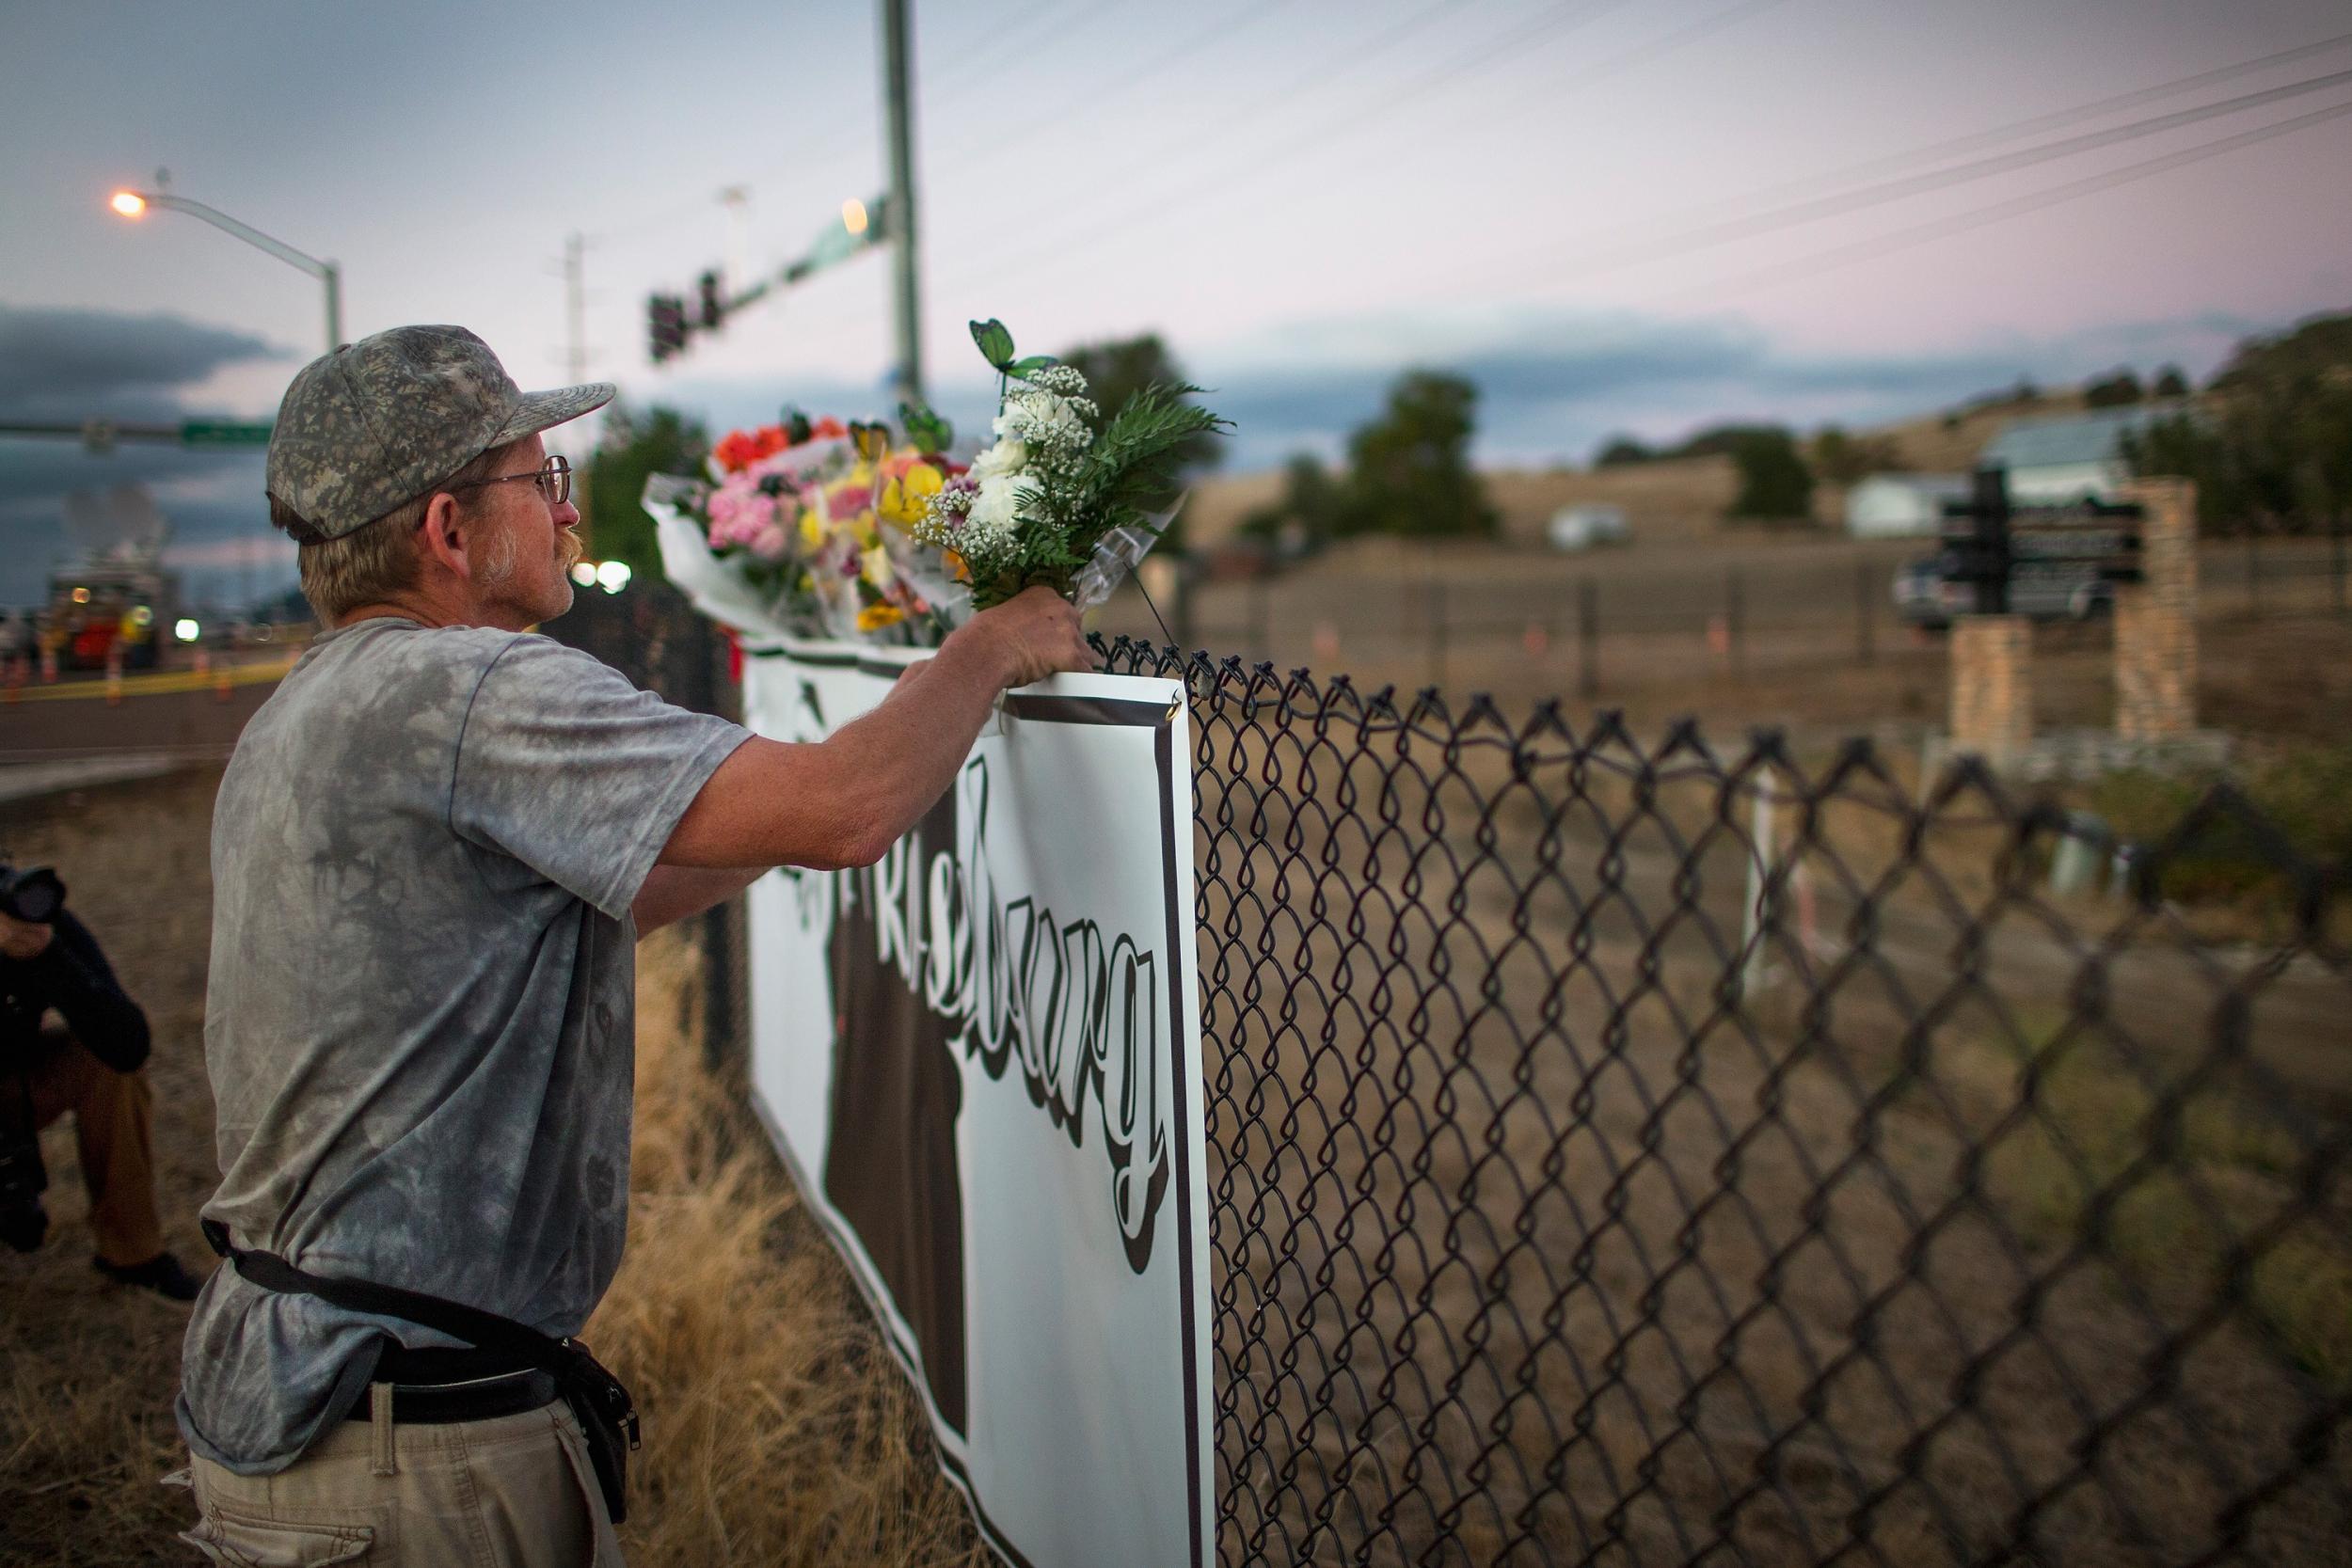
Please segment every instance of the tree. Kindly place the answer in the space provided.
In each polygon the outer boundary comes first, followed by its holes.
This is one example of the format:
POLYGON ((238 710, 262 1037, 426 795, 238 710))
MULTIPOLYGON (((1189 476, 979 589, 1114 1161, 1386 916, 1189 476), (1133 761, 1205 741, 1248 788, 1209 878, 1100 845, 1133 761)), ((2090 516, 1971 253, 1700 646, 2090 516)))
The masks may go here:
POLYGON ((2211 385, 2204 410, 2160 420, 2124 442, 2124 455, 2137 473, 2184 476, 2199 483, 2200 529, 2207 532, 2289 531, 2339 528, 2352 509, 2352 314, 2310 320, 2286 335, 2245 341, 2211 385))
POLYGON ((1836 424, 1822 428, 1812 440, 1810 456, 1813 469, 1821 478, 1836 484, 1850 485, 1872 474, 1906 471, 1907 467, 1899 443, 1889 436, 1852 436, 1836 424))
POLYGON ((1748 427, 1724 436, 1724 443, 1739 470, 1742 486, 1730 510, 1731 516, 1771 521, 1809 520, 1814 478, 1788 432, 1777 427, 1748 427))
MULTIPOLYGON (((1079 344, 1057 356, 1088 378, 1090 397, 1101 410, 1097 432, 1146 387, 1186 385, 1188 380, 1162 340, 1156 333, 1133 338, 1079 344)), ((1176 471, 1177 479, 1167 499, 1180 495, 1194 475, 1222 461, 1223 444, 1216 436, 1204 434, 1184 444, 1176 471)), ((1185 548, 1181 513, 1161 534, 1161 547, 1180 551, 1185 548)))
POLYGON ((1786 436, 1788 433, 1779 426, 1731 423, 1702 428, 1677 446, 1661 453, 1667 457, 1688 457, 1716 455, 1736 455, 1740 450, 1758 437, 1786 436))
POLYGON ((640 503, 647 477, 660 473, 700 474, 710 445, 705 426, 676 410, 658 405, 640 409, 616 402, 607 409, 599 440, 590 461, 584 496, 589 513, 583 531, 593 556, 628 562, 633 573, 659 573, 660 562, 654 524, 640 503))
POLYGON ((1601 468, 1642 464, 1652 460, 1658 455, 1653 450, 1637 438, 1628 436, 1616 436, 1604 442, 1594 462, 1594 467, 1601 468))
POLYGON ((2153 387, 2153 396, 2159 399, 2177 399, 2188 396, 2191 389, 2184 372, 2177 365, 2168 365, 2160 368, 2153 387))
POLYGON ((2105 377, 2090 382, 2083 389, 2083 403, 2087 409, 2132 405, 2143 401, 2144 391, 2137 375, 2129 367, 2123 367, 2105 377))
POLYGON ((1384 413, 1354 433, 1349 441, 1351 470, 1344 518, 1349 531, 1391 533, 1410 537, 1488 536, 1495 531, 1499 522, 1468 459, 1478 391, 1472 383, 1459 376, 1430 371, 1407 371, 1391 387, 1384 413))
POLYGON ((1347 531, 1348 495, 1313 454, 1303 452, 1295 454, 1287 463, 1283 494, 1273 502, 1252 510, 1238 526, 1240 533, 1280 546, 1288 534, 1299 554, 1316 553, 1347 531))

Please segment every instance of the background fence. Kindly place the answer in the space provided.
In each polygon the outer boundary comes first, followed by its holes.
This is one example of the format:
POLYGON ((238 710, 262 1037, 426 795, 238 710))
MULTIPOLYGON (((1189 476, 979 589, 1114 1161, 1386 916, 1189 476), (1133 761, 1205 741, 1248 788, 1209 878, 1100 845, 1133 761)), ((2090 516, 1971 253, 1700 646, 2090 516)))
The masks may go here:
MULTIPOLYGON (((1446 687, 1483 678, 1502 661, 1544 674, 1549 689, 1611 700, 1648 688, 1880 662, 1935 641, 1898 615, 1892 590, 1899 568, 1937 551, 1936 539, 1854 540, 1811 537, 1741 540, 1681 551, 1594 549, 1576 555, 1518 551, 1492 554, 1401 546, 1374 562, 1196 586, 1159 604, 1165 632, 1139 600, 1115 600, 1107 625, 1136 637, 1215 647, 1278 666, 1378 670, 1398 680, 1446 687)), ((2343 538, 2249 535, 2200 548, 2201 594, 2206 618, 2232 623, 2352 612, 2352 587, 2343 538)))
MULTIPOLYGON (((1864 745, 1809 763, 1764 735, 1721 752, 1687 725, 1646 744, 1612 721, 1375 692, 1121 642, 1104 650, 1113 671, 1181 676, 1191 687, 1212 1227, 1219 1559, 1226 1563, 2189 1563, 2344 1561, 2352 1530, 2352 979, 2344 873, 2217 787, 2164 832, 2129 847, 1963 768, 1928 787, 1864 745)), ((733 956, 719 1018, 740 1017, 739 925, 710 932, 733 956)))

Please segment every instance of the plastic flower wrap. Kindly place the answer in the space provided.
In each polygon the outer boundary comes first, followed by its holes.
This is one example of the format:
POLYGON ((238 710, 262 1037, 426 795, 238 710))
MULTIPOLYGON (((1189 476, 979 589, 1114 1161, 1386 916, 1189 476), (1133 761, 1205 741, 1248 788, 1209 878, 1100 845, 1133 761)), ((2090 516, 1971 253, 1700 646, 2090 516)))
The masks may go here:
POLYGON ((1200 389, 1190 386, 1148 387, 1104 423, 1081 372, 1043 356, 1015 359, 1009 333, 994 320, 971 324, 975 341, 1002 380, 994 442, 961 474, 946 473, 913 533, 946 551, 971 584, 974 603, 983 610, 1041 583, 1084 606, 1101 602, 1150 547, 1173 512, 1149 509, 1165 497, 1184 445, 1198 436, 1231 428, 1226 420, 1183 400, 1200 389))
POLYGON ((709 454, 707 480, 659 475, 648 481, 644 503, 655 518, 666 573, 705 612, 755 636, 826 638, 893 645, 935 646, 971 610, 970 594, 956 583, 940 549, 912 532, 936 497, 963 471, 939 454, 950 432, 937 420, 907 409, 908 424, 923 443, 896 445, 888 427, 788 415, 779 424, 728 433, 709 454))

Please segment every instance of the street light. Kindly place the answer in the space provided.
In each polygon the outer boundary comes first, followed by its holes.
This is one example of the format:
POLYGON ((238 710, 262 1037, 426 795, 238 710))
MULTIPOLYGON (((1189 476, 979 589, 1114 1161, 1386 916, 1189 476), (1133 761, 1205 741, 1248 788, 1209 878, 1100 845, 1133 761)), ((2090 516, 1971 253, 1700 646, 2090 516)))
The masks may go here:
POLYGON ((125 189, 114 193, 108 205, 124 218, 138 219, 151 207, 182 212, 197 217, 322 280, 325 290, 327 351, 331 355, 342 343, 340 273, 337 263, 314 258, 202 203, 159 191, 139 192, 125 189))

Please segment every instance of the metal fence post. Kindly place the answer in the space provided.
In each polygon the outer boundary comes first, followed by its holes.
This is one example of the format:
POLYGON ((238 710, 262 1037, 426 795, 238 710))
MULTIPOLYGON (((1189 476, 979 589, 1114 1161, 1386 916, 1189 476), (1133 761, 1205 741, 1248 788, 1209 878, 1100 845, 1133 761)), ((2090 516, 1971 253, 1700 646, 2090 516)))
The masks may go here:
POLYGON ((1428 623, 1430 678, 1432 685, 1442 687, 1446 680, 1447 632, 1446 617, 1447 610, 1444 581, 1433 573, 1428 585, 1426 611, 1428 623))
POLYGON ((1857 621, 1857 661, 1865 666, 1874 662, 1874 598, 1872 576, 1869 562, 1858 562, 1855 579, 1857 621))
POLYGON ((1735 566, 1728 569, 1726 586, 1726 645, 1731 671, 1735 678, 1743 678, 1745 673, 1744 637, 1744 584, 1740 569, 1735 566))
POLYGON ((1771 879, 1776 861, 1773 775, 1769 768, 1757 772, 1751 806, 1749 852, 1746 870, 1740 985, 1743 1001, 1771 979, 1766 940, 1771 925, 1771 879))
POLYGON ((1598 693, 1598 614, 1597 583, 1588 578, 1579 583, 1579 629, 1580 650, 1579 678, 1581 693, 1587 698, 1598 693))

